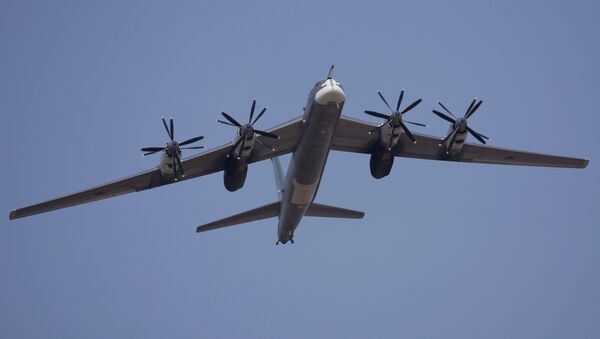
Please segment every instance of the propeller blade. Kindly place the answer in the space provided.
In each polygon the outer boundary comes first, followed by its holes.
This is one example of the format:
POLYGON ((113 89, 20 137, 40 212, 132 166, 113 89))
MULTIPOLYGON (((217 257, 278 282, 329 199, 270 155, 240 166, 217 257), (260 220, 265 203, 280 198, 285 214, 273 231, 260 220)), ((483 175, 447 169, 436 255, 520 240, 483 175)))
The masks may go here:
POLYGON ((203 146, 198 146, 194 147, 181 147, 181 149, 202 149, 206 147, 203 146))
POLYGON ((257 138, 256 141, 262 145, 268 148, 273 151, 275 151, 275 148, 272 146, 264 142, 257 138))
POLYGON ((402 121, 405 123, 407 123, 423 127, 427 127, 427 125, 425 124, 415 122, 404 120, 402 121))
POLYGON ((385 124, 385 123, 376 127, 367 133, 370 134, 371 134, 376 131, 382 128, 385 124))
POLYGON ((380 118, 385 119, 387 120, 389 117, 388 115, 381 113, 373 111, 365 110, 364 112, 369 115, 380 118))
POLYGON ((452 137, 451 137, 449 145, 448 145, 446 153, 449 153, 452 148, 458 134, 458 129, 455 129, 453 133, 452 132, 452 137))
POLYGON ((478 132, 477 131, 478 136, 479 134, 480 136, 488 141, 492 139, 488 137, 478 132))
POLYGON ((178 176, 177 174, 177 170, 175 156, 172 159, 172 166, 173 170, 174 180, 177 181, 178 176))
POLYGON ((157 153, 158 152, 160 151, 151 151, 153 152, 149 152, 142 154, 145 156, 157 153))
POLYGON ((247 140, 245 136, 243 136, 242 139, 242 141, 240 149, 239 156, 241 156, 245 147, 246 141, 247 140))
POLYGON ((234 125, 228 122, 226 122, 221 120, 217 120, 217 122, 230 126, 236 127, 238 127, 234 125))
POLYGON ((474 100, 472 101, 464 115, 464 116, 466 119, 468 115, 471 110, 475 104, 476 103, 476 99, 472 99, 474 100))
POLYGON ((403 99, 404 91, 405 90, 401 90, 397 104, 395 112, 398 112, 401 105, 402 99, 403 99))
POLYGON ((456 119, 459 119, 445 107, 441 101, 438 101, 438 104, 449 114, 456 119))
POLYGON ((174 141, 174 122, 172 116, 170 119, 170 137, 171 141, 174 141))
POLYGON ((448 139, 452 137, 452 135, 456 133, 457 131, 456 127, 454 130, 453 128, 453 131, 444 138, 441 143, 445 143, 448 139))
POLYGON ((172 139, 170 131, 167 125, 166 121, 164 117, 162 117, 162 121, 165 129, 170 139, 172 139))
POLYGON ((254 132, 260 135, 271 138, 275 139, 279 139, 279 136, 276 135, 271 133, 259 130, 254 130, 254 132))
POLYGON ((404 114, 411 110, 415 107, 422 102, 422 99, 418 99, 401 112, 401 114, 404 114))
POLYGON ((140 149, 142 150, 140 151, 144 152, 156 152, 161 151, 165 149, 164 147, 148 147, 140 149))
POLYGON ((234 143, 233 147, 234 151, 239 145, 245 137, 244 136, 240 136, 236 142, 234 143))
POLYGON ((250 114, 248 123, 250 124, 252 121, 252 120, 254 113, 256 104, 256 100, 254 99, 252 104, 250 114))
POLYGON ((436 110, 433 110, 432 112, 443 119, 449 122, 454 124, 457 121, 448 116, 443 113, 436 110))
POLYGON ((182 146, 197 142, 198 141, 203 139, 205 137, 201 136, 197 136, 199 137, 192 138, 187 140, 180 143, 178 144, 181 146, 182 146))
POLYGON ((251 124, 252 125, 253 125, 260 119, 267 109, 267 107, 265 106, 254 120, 251 124))
POLYGON ((468 117, 472 116, 482 103, 482 100, 480 100, 472 109, 468 114, 466 117, 466 118, 470 118, 468 117))
POLYGON ((176 153, 175 158, 177 162, 177 164, 181 173, 181 176, 184 177, 185 175, 182 163, 180 158, 178 154, 177 155, 176 153))
POLYGON ((378 94, 385 104, 390 110, 391 112, 395 112, 393 110, 384 97, 380 91, 377 91, 378 94))
POLYGON ((413 143, 416 143, 416 140, 410 131, 403 122, 400 121, 400 126, 404 131, 409 138, 413 143))
POLYGON ((232 124, 237 127, 241 127, 243 126, 232 117, 228 114, 224 112, 220 113, 232 124))
POLYGON ((486 142, 482 136, 478 133, 469 127, 467 125, 467 128, 468 132, 472 135, 479 141, 484 144, 486 144, 486 142))

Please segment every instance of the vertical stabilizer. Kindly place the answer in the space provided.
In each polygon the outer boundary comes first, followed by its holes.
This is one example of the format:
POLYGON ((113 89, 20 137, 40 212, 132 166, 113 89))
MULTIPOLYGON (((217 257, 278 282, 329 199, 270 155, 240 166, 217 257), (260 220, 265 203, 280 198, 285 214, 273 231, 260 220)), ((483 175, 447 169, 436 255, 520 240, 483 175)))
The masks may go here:
POLYGON ((284 177, 283 172, 280 161, 279 162, 279 157, 272 157, 271 160, 273 165, 275 180, 277 190, 277 194, 279 201, 281 201, 283 193, 284 181, 284 177))

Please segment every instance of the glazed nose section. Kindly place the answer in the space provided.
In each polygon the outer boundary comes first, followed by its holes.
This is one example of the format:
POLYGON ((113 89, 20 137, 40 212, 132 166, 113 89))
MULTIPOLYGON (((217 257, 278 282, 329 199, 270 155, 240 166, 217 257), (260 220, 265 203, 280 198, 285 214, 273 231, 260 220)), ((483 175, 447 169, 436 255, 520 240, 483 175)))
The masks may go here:
POLYGON ((344 91, 337 81, 333 79, 328 79, 322 84, 320 88, 315 95, 315 100, 318 104, 322 105, 326 105, 330 103, 341 104, 345 99, 345 95, 344 91))

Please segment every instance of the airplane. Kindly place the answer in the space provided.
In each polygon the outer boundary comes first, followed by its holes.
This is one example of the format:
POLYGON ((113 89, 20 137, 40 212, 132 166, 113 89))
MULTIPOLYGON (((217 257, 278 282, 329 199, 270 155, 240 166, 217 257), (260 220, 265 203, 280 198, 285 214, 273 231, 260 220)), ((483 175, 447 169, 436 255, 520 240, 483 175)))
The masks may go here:
POLYGON ((294 243, 294 234, 303 217, 363 218, 364 212, 317 203, 315 199, 330 150, 370 154, 370 169, 373 177, 380 179, 390 174, 395 157, 403 157, 447 161, 494 164, 572 168, 585 168, 590 162, 586 159, 542 154, 488 146, 489 138, 471 128, 467 121, 481 105, 482 101, 473 100, 462 117, 456 117, 443 103, 437 102, 444 112, 433 110, 434 114, 450 123, 447 135, 442 138, 409 131, 407 124, 422 126, 426 125, 404 119, 404 115, 421 103, 421 98, 401 110, 404 93, 402 89, 394 110, 380 91, 378 95, 391 113, 366 110, 366 114, 385 120, 379 125, 341 115, 347 94, 341 84, 333 78, 333 64, 325 79, 318 81, 310 91, 303 115, 265 131, 253 127, 265 112, 265 106, 255 118, 256 100, 252 102, 248 122, 243 124, 225 112, 220 113, 225 119, 217 122, 238 128, 234 141, 181 160, 181 148, 199 149, 203 146, 183 147, 203 139, 197 137, 178 143, 174 140, 174 125, 171 117, 169 127, 163 117, 163 124, 170 140, 164 147, 150 147, 141 149, 146 155, 161 152, 160 165, 150 170, 72 194, 11 211, 8 219, 15 219, 121 195, 171 184, 222 171, 225 189, 235 191, 243 187, 249 164, 270 159, 273 165, 279 198, 276 202, 197 227, 196 232, 203 232, 268 218, 278 217, 277 244, 294 243), (278 156, 292 153, 286 175, 284 175, 278 156), (483 145, 464 142, 469 134, 483 145))

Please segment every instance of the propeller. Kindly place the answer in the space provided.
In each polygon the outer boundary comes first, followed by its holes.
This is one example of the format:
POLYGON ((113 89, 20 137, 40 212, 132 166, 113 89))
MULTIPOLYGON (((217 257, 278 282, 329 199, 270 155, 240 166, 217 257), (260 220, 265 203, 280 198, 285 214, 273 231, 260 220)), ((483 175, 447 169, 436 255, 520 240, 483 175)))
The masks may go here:
POLYGON ((468 126, 467 119, 472 116, 482 104, 482 100, 473 99, 473 100, 467 109, 465 113, 462 118, 457 118, 451 111, 444 106, 442 102, 437 102, 448 115, 434 109, 432 112, 441 118, 449 122, 453 125, 453 131, 449 134, 443 139, 441 144, 445 143, 447 140, 451 140, 447 147, 448 151, 452 148, 456 139, 457 133, 467 131, 474 137, 479 141, 484 144, 486 144, 486 140, 490 141, 490 138, 482 134, 477 132, 468 126))
POLYGON ((415 122, 404 120, 403 115, 410 111, 423 101, 419 99, 414 102, 401 111, 400 110, 404 94, 404 89, 400 93, 395 110, 394 111, 380 91, 377 92, 381 99, 391 112, 390 115, 374 111, 366 110, 364 112, 369 115, 387 120, 381 125, 369 132, 370 134, 379 129, 387 123, 389 123, 392 129, 390 138, 392 138, 394 129, 400 127, 414 144, 416 140, 413 135, 405 124, 406 123, 423 127, 427 127, 427 125, 415 122))
POLYGON ((181 149, 200 149, 204 148, 203 146, 181 147, 192 144, 203 139, 205 137, 201 136, 188 139, 180 143, 174 140, 174 121, 171 117, 168 126, 164 117, 162 117, 163 125, 169 137, 170 142, 166 143, 164 147, 146 147, 141 149, 144 156, 156 153, 162 151, 164 151, 168 157, 172 158, 172 165, 175 181, 178 177, 178 167, 181 172, 181 177, 185 176, 180 156, 181 156, 181 149))
MULTIPOLYGON (((261 135, 265 137, 275 139, 279 139, 279 136, 272 133, 261 130, 255 129, 254 126, 259 119, 263 116, 267 109, 265 106, 258 114, 255 119, 254 116, 256 105, 256 101, 254 98, 250 111, 249 118, 247 123, 243 125, 227 113, 222 111, 222 115, 227 121, 217 120, 217 122, 230 126, 236 127, 239 129, 238 133, 240 137, 238 139, 234 145, 234 150, 241 142, 243 151, 247 138, 256 134, 261 135)), ((262 145, 274 151, 275 149, 274 147, 257 138, 255 140, 262 145)))

